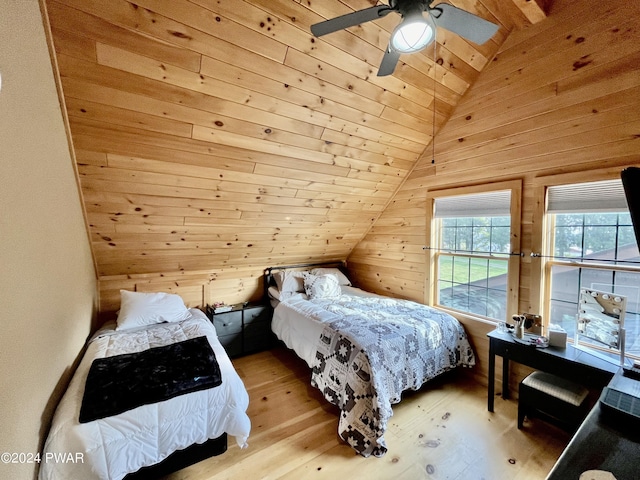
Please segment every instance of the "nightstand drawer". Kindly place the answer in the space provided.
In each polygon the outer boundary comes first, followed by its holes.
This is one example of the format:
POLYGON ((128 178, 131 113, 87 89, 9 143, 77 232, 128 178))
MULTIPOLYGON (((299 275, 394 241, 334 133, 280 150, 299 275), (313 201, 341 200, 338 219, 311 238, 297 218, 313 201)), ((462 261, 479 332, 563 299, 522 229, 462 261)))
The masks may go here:
POLYGON ((243 351, 243 340, 241 334, 237 333, 238 334, 226 335, 219 335, 218 338, 221 344, 225 349, 229 356, 235 356, 240 355, 243 351))
POLYGON ((244 337, 253 336, 257 336, 261 337, 271 332, 270 323, 263 321, 255 321, 250 324, 245 324, 244 329, 244 337))
POLYGON ((266 348, 271 348, 275 342, 275 335, 272 331, 270 322, 255 319, 252 323, 244 326, 244 348, 246 352, 249 352, 259 350, 266 348))
POLYGON ((268 322, 270 319, 271 310, 265 306, 260 306, 249 308, 244 310, 244 321, 245 325, 256 322, 268 322))
POLYGON ((213 323, 219 337, 227 335, 240 333, 242 330, 242 311, 231 311, 231 312, 213 315, 213 323))

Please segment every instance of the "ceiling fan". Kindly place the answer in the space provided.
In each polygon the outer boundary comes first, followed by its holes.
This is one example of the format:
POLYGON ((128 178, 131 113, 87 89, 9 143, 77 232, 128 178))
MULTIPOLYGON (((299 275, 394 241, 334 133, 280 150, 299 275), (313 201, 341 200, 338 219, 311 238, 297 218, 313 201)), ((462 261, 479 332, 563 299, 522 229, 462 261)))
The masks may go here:
POLYGON ((457 34, 477 44, 482 44, 489 40, 496 32, 499 26, 476 15, 448 4, 442 3, 432 7, 432 0, 390 0, 389 5, 381 5, 357 11, 311 25, 311 32, 317 37, 350 27, 381 18, 392 12, 400 14, 402 18, 401 23, 392 32, 389 43, 384 55, 377 76, 384 76, 392 74, 399 59, 401 53, 413 53, 423 49, 435 38, 435 28, 440 27, 457 34), (429 13, 425 18, 423 12, 429 13))

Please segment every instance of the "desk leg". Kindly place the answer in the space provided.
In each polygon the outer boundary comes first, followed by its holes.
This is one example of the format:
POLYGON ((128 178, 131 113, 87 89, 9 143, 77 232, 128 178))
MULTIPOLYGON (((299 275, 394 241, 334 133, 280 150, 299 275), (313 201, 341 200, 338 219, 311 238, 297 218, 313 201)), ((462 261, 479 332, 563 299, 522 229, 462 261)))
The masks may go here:
POLYGON ((510 399, 509 388, 509 357, 502 357, 503 359, 502 387, 502 399, 510 399))
POLYGON ((488 378, 488 411, 493 413, 494 409, 494 397, 495 368, 495 353, 493 343, 493 341, 490 341, 489 355, 488 378))

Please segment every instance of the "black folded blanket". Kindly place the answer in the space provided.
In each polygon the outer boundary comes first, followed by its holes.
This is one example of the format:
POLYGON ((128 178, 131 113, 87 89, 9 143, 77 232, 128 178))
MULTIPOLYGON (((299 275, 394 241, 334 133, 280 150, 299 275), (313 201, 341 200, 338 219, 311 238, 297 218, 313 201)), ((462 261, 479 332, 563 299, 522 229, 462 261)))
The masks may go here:
POLYGON ((168 345, 153 348, 140 352, 113 356, 94 360, 89 370, 78 422, 83 423, 121 413, 142 405, 155 403, 184 394, 217 386, 222 382, 220 369, 213 351, 206 337, 202 336, 168 345))

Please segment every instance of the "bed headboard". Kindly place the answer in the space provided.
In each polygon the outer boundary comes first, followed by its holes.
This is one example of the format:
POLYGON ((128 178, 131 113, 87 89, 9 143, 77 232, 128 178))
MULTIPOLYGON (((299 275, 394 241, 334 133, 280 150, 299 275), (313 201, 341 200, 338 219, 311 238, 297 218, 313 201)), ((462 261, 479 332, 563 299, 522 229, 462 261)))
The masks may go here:
POLYGON ((346 262, 341 260, 335 260, 337 261, 328 262, 314 263, 280 266, 269 267, 264 270, 264 298, 267 302, 269 299, 268 290, 270 286, 274 286, 276 285, 273 273, 278 271, 290 269, 301 270, 316 268, 328 268, 333 267, 338 268, 346 274, 346 262))

